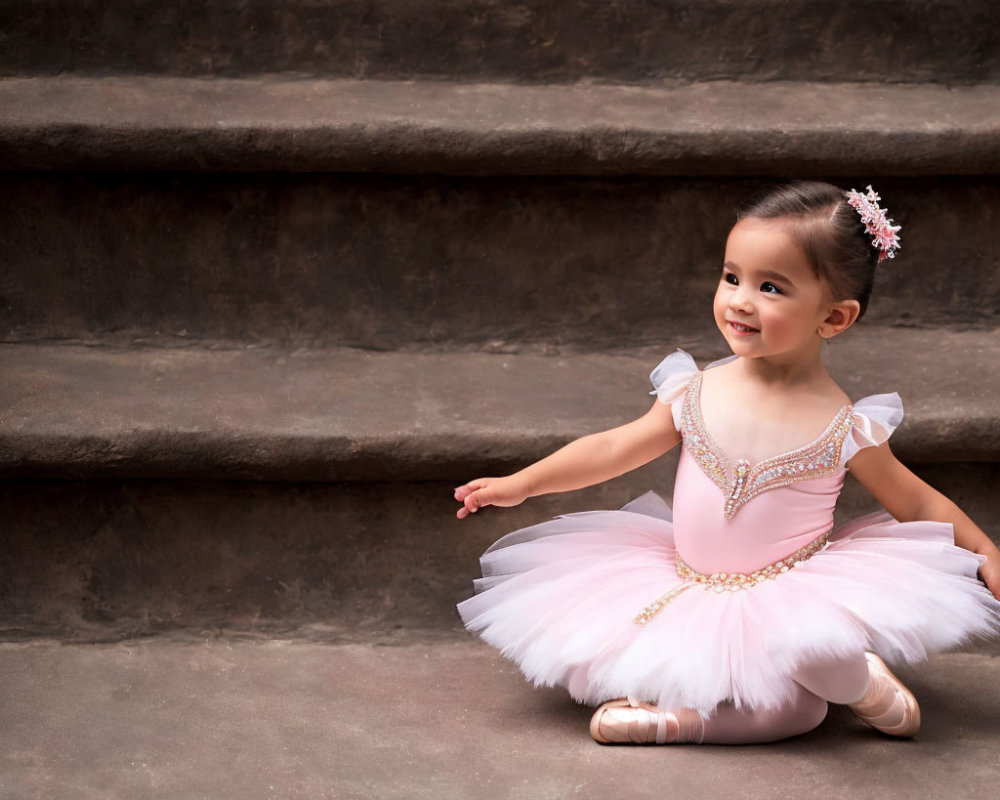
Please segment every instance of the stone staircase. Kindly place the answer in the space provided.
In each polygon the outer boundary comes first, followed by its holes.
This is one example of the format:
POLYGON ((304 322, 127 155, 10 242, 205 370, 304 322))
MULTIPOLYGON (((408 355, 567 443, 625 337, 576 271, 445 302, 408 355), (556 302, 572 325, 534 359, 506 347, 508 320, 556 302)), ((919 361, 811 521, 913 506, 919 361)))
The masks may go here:
MULTIPOLYGON (((650 487, 670 493, 671 457, 603 486, 457 522, 449 488, 473 476, 514 470, 574 437, 630 419, 648 407, 648 370, 678 345, 703 360, 725 354, 708 309, 734 207, 766 181, 792 176, 877 187, 903 231, 903 256, 882 273, 864 323, 830 348, 830 364, 853 396, 898 389, 908 410, 894 449, 995 535, 1000 535, 1000 370, 1000 183, 1000 8, 986 0, 704 0, 569 2, 278 0, 195 2, 0 0, 0 487, 6 523, 0 528, 0 708, 7 720, 0 797, 466 796, 485 787, 496 797, 586 796, 610 788, 605 770, 653 777, 662 754, 609 751, 588 742, 584 714, 557 692, 532 692, 495 654, 465 637, 453 604, 469 594, 480 551, 505 531, 569 510, 618 506, 650 487), (207 779, 213 767, 240 780, 207 779)), ((819 731, 751 766, 735 750, 684 751, 676 774, 690 796, 762 796, 784 769, 797 794, 857 787, 866 773, 846 771, 830 754, 892 756, 900 779, 876 778, 880 798, 952 784, 920 767, 928 753, 954 766, 970 796, 996 784, 999 733, 984 710, 1000 704, 994 646, 941 658, 913 679, 932 711, 916 749, 870 736, 835 712, 819 731), (800 750, 823 780, 806 792, 786 756, 800 750), (720 785, 701 785, 702 759, 725 762, 720 785), (954 751, 955 735, 976 746, 954 751)), ((873 508, 849 485, 842 517, 873 508)), ((633 797, 663 785, 630 782, 633 797)))

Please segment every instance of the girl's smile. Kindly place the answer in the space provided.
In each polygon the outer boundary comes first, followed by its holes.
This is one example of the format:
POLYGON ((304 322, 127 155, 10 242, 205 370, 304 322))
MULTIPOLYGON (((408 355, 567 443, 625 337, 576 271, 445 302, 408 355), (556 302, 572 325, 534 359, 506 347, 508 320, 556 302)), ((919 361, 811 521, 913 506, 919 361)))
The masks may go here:
POLYGON ((759 333, 758 329, 730 320, 726 320, 731 329, 738 335, 747 335, 759 333))

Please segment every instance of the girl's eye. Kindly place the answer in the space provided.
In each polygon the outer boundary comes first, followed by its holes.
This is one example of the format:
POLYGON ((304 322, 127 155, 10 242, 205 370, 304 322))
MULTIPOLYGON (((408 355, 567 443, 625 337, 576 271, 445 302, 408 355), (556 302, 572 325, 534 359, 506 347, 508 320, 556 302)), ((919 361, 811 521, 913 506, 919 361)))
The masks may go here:
POLYGON ((737 277, 734 273, 728 272, 724 274, 723 278, 725 282, 735 286, 740 284, 737 277))
POLYGON ((767 293, 781 294, 782 293, 779 287, 772 283, 768 281, 763 283, 762 283, 760 288, 762 292, 767 293))

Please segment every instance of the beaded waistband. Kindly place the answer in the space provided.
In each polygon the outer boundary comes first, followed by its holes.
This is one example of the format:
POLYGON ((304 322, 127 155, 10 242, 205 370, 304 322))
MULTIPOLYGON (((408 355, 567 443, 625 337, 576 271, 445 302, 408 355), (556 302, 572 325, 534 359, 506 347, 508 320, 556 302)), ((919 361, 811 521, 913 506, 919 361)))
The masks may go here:
POLYGON ((828 540, 829 533, 824 534, 788 556, 751 573, 732 573, 720 572, 709 574, 699 573, 683 561, 679 554, 676 554, 676 565, 677 573, 685 582, 674 588, 646 607, 633 621, 638 625, 644 625, 654 616, 681 593, 699 584, 716 592, 735 591, 750 588, 766 580, 773 579, 782 573, 787 572, 796 565, 806 560, 825 546, 828 540))

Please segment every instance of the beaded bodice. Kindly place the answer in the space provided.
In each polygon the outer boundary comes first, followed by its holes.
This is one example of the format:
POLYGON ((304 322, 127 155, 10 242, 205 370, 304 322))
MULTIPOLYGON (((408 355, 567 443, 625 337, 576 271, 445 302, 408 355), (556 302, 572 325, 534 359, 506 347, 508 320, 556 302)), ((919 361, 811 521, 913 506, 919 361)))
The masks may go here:
POLYGON ((718 485, 724 496, 724 518, 731 519, 742 506, 760 493, 799 481, 830 475, 840 470, 841 451, 846 437, 852 426, 853 405, 846 405, 841 408, 820 436, 802 447, 753 463, 746 459, 740 459, 731 464, 725 453, 714 441, 706 429, 700 410, 700 394, 703 373, 697 372, 691 380, 683 402, 681 414, 681 431, 685 447, 704 473, 718 485))

